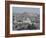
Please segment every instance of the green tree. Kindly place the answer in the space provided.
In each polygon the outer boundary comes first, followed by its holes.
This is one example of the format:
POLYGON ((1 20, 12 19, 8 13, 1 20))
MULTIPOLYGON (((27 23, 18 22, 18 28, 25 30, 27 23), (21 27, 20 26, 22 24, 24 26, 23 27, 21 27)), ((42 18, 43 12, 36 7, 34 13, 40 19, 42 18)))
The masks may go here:
POLYGON ((36 28, 34 26, 34 17, 33 15, 31 20, 32 22, 32 29, 36 28))

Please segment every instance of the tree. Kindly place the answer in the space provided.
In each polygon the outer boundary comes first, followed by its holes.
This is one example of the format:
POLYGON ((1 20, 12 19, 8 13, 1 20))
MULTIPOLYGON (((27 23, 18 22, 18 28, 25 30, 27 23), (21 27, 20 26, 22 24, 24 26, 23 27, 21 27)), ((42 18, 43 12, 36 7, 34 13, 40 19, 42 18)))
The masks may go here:
POLYGON ((32 29, 35 29, 34 22, 34 17, 33 15, 31 20, 32 22, 32 29))

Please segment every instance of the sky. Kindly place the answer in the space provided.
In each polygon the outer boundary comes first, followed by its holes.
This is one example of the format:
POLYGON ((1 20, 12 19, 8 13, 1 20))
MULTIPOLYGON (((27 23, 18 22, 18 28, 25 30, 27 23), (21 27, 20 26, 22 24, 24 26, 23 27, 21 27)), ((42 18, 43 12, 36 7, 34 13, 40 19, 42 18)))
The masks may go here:
POLYGON ((25 12, 30 13, 34 12, 32 13, 36 13, 40 14, 40 8, 33 8, 21 7, 14 7, 12 8, 13 12, 12 10, 13 14, 20 13, 24 13, 25 12))

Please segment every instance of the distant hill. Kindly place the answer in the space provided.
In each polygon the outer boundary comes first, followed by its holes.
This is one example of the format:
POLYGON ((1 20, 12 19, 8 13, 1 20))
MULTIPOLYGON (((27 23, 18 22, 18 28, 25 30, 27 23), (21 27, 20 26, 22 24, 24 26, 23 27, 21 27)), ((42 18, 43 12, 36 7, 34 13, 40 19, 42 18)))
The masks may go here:
POLYGON ((35 17, 40 16, 40 14, 33 13, 29 13, 23 12, 25 13, 17 13, 14 15, 12 16, 18 16, 16 17, 21 16, 30 16, 28 17, 32 16, 36 16, 35 17))

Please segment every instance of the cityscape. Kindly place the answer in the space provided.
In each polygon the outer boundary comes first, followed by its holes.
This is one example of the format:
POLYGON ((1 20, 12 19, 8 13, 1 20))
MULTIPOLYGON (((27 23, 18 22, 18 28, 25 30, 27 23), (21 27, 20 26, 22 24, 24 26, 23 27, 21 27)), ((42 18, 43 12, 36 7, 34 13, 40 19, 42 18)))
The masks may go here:
POLYGON ((29 13, 26 12, 22 13, 16 13, 16 15, 13 15, 13 30, 35 30, 40 29, 40 14, 34 13, 29 13))

